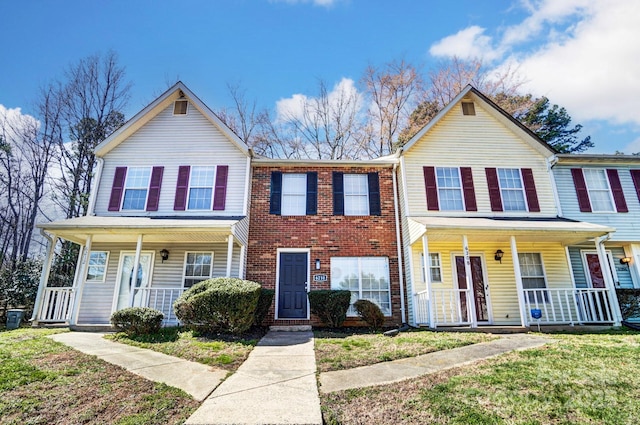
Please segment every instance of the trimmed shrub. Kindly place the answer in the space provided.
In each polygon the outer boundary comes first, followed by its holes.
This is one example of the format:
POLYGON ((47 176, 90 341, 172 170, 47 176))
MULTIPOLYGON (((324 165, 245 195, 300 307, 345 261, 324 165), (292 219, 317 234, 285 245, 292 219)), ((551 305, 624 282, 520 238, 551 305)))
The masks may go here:
POLYGON ((131 336, 156 333, 160 330, 164 316, 162 312, 148 307, 131 307, 117 311, 113 313, 110 320, 112 325, 119 331, 131 336))
POLYGON ((618 299, 622 315, 625 320, 631 318, 640 318, 640 289, 616 289, 616 292, 618 299))
POLYGON ((378 305, 373 302, 369 300, 363 299, 359 299, 354 303, 354 307, 359 316, 371 327, 376 330, 381 328, 383 325, 385 320, 384 315, 378 305))
POLYGON ((351 294, 349 290, 315 290, 308 293, 311 312, 317 316, 323 324, 336 328, 341 326, 346 318, 346 314, 350 304, 351 294))
POLYGON ((275 295, 275 290, 269 289, 261 288, 260 294, 255 313, 254 318, 254 325, 260 326, 266 317, 275 295))
POLYGON ((248 330, 255 320, 254 316, 260 295, 260 285, 255 282, 234 278, 213 278, 195 284, 178 298, 174 304, 174 311, 178 319, 183 323, 188 326, 204 332, 214 332, 219 331, 240 334, 248 330))

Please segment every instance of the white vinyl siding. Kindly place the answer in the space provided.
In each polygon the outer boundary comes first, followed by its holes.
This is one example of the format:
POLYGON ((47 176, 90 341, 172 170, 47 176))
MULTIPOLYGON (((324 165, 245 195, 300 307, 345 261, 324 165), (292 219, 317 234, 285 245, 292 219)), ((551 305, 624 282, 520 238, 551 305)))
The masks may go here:
POLYGON ((212 208, 215 167, 210 167, 195 166, 191 168, 190 177, 187 208, 190 210, 208 210, 212 208))
POLYGON ((613 199, 605 169, 583 169, 583 172, 589 195, 591 206, 593 212, 615 212, 613 199))
POLYGON ((503 207, 504 211, 526 211, 527 209, 525 198, 524 188, 521 175, 519 169, 513 169, 501 168, 497 170, 503 207))
POLYGON ((121 210, 145 210, 149 185, 151 174, 151 168, 130 167, 127 171, 122 206, 121 210))
POLYGON ((281 215, 286 216, 300 216, 306 214, 306 202, 307 180, 307 174, 294 174, 286 173, 282 175, 282 186, 281 215))
POLYGON ((347 314, 350 316, 356 316, 357 314, 352 304, 359 299, 367 299, 377 304, 385 316, 391 316, 390 285, 388 261, 386 257, 331 257, 331 289, 347 290, 351 291, 351 300, 349 309, 347 314))
POLYGON ((365 174, 344 174, 343 180, 344 188, 344 214, 347 216, 364 216, 369 215, 369 203, 368 180, 368 176, 365 174))
POLYGON ((187 252, 185 255, 185 261, 183 285, 186 289, 201 281, 211 278, 213 270, 213 262, 214 252, 187 252))
POLYGON ((464 206, 461 181, 459 168, 455 167, 436 167, 436 176, 438 193, 439 207, 441 211, 460 211, 464 210, 464 206))

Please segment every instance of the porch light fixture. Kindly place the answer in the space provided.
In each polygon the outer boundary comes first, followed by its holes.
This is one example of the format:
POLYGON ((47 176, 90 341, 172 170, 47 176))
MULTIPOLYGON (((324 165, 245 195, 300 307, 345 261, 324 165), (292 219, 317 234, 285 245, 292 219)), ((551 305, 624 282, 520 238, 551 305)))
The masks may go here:
POLYGON ((501 250, 499 249, 495 252, 494 257, 494 258, 496 261, 500 261, 500 264, 504 254, 505 253, 501 250))
POLYGON ((315 266, 316 270, 320 270, 321 266, 321 261, 320 259, 316 259, 315 262, 315 266))
POLYGON ((160 252, 161 260, 162 258, 162 263, 169 258, 169 251, 166 249, 162 249, 160 252))
POLYGON ((629 268, 629 264, 631 260, 631 257, 623 257, 619 260, 621 264, 626 264, 629 268))

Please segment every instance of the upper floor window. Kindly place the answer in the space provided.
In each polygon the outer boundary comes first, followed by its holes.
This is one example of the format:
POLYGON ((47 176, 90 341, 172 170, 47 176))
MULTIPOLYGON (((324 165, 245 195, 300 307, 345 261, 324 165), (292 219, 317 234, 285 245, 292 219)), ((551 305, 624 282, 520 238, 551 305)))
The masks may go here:
POLYGON ((186 115, 187 113, 188 105, 188 101, 186 100, 176 100, 174 103, 174 107, 173 114, 176 115, 186 115))
POLYGON ((604 169, 584 169, 583 171, 592 208, 592 211, 599 212, 613 212, 614 210, 613 201, 607 177, 604 169))
POLYGON ((436 167, 436 175, 438 191, 438 195, 440 203, 440 209, 443 210, 459 211, 464 210, 462 188, 460 176, 458 168, 450 167, 436 167))
POLYGON ((626 201, 617 169, 601 169, 587 168, 583 169, 577 168, 571 170, 579 206, 581 212, 628 212, 626 201))
POLYGON ((275 171, 271 173, 270 191, 270 203, 269 210, 270 214, 288 216, 317 215, 317 172, 297 173, 283 173, 279 171, 275 171))
POLYGON ((144 210, 146 205, 147 196, 151 173, 151 168, 134 168, 132 167, 128 169, 126 179, 124 193, 124 197, 122 205, 122 210, 144 210))
POLYGON ((151 167, 116 167, 107 211, 134 210, 158 211, 158 207, 164 167, 160 166, 151 167))
POLYGON ((178 175, 174 203, 174 210, 178 211, 191 210, 224 210, 226 202, 227 181, 229 170, 228 165, 219 165, 215 167, 211 166, 179 166, 178 175))
POLYGON ((499 182, 504 211, 526 211, 527 209, 525 201, 524 188, 519 169, 498 169, 499 182))
POLYGON ((347 174, 339 172, 333 172, 333 187, 334 215, 362 216, 367 215, 381 215, 381 211, 379 181, 378 173, 374 172, 363 174, 347 174))
POLYGON ((194 166, 191 170, 189 186, 188 205, 188 210, 208 210, 212 208, 213 192, 215 171, 214 167, 194 166))

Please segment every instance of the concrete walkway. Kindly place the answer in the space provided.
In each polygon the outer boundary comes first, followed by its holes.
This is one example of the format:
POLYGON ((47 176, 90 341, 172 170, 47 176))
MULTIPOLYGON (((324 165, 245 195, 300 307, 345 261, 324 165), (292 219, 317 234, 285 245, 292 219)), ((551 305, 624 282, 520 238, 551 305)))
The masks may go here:
POLYGON ((488 342, 475 344, 448 350, 440 351, 419 356, 345 370, 320 373, 320 391, 325 394, 349 389, 388 384, 425 375, 491 358, 507 352, 539 347, 554 340, 529 334, 514 334, 512 335, 503 335, 498 339, 488 342))
POLYGON ((313 332, 278 332, 270 331, 256 346, 247 359, 234 374, 224 381, 202 405, 184 424, 322 424, 322 418, 315 374, 316 370, 313 337, 313 332))
POLYGON ((199 401, 205 400, 227 375, 227 371, 215 369, 209 366, 189 361, 149 350, 109 341, 103 338, 105 333, 73 332, 50 335, 50 338, 89 355, 94 355, 105 361, 122 367, 131 372, 150 380, 163 383, 181 389, 199 401))

